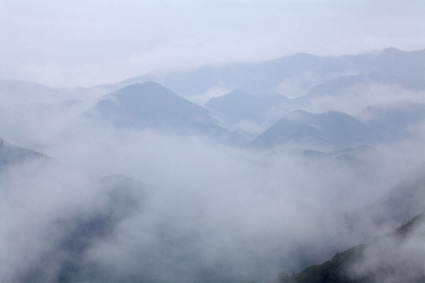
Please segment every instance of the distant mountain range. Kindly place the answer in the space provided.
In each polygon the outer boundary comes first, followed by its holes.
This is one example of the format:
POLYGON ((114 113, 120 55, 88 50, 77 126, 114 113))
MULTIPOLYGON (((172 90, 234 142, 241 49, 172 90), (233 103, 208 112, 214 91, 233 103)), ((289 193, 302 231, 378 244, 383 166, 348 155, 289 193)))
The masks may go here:
MULTIPOLYGON (((314 96, 325 94, 343 94, 345 89, 357 84, 372 83, 395 85, 411 90, 425 90, 425 84, 425 49, 416 51, 404 51, 393 48, 388 48, 383 50, 358 55, 328 56, 319 56, 303 53, 299 53, 266 61, 246 63, 237 63, 220 66, 206 66, 187 71, 177 71, 143 75, 112 84, 101 85, 91 88, 99 91, 110 92, 133 84, 154 81, 185 98, 204 94, 208 91, 217 87, 226 90, 241 90, 256 95, 266 95, 277 94, 293 98, 292 88, 286 88, 285 85, 297 84, 301 91, 301 95, 314 96)), ((43 94, 49 94, 58 93, 58 89, 43 86, 39 84, 8 80, 0 80, 0 93, 43 94)), ((72 91, 86 91, 89 89, 77 88, 72 91)))
POLYGON ((269 148, 281 145, 290 144, 295 144, 315 146, 326 146, 338 149, 361 146, 359 145, 372 145, 379 142, 397 141, 405 139, 411 136, 411 132, 414 127, 425 120, 425 105, 420 103, 402 102, 397 103, 369 106, 362 111, 367 117, 366 121, 362 122, 354 117, 342 112, 332 111, 316 114, 298 110, 287 113, 278 121, 250 142, 250 146, 258 148, 269 148))
POLYGON ((69 100, 75 93, 78 98, 102 96, 94 105, 80 105, 87 116, 119 128, 154 129, 182 134, 199 135, 216 141, 238 145, 249 144, 258 148, 268 148, 286 144, 299 143, 314 146, 330 146, 332 151, 359 145, 370 145, 375 142, 400 140, 410 135, 411 129, 425 119, 425 105, 417 102, 406 102, 389 105, 368 104, 363 113, 368 118, 362 121, 337 109, 326 112, 312 113, 298 110, 322 97, 343 97, 354 87, 374 84, 392 86, 411 91, 425 91, 425 50, 407 52, 391 48, 382 51, 365 54, 334 57, 322 57, 301 53, 263 62, 234 64, 218 67, 205 67, 191 71, 147 75, 131 79, 115 84, 86 89, 59 90, 36 84, 14 81, 0 81, 0 95, 5 97, 2 107, 7 110, 9 104, 28 103, 24 111, 32 107, 39 113, 43 113, 42 108, 47 109, 48 105, 37 105, 39 98, 44 103, 63 97, 63 105, 79 105, 80 100, 69 100), (202 106, 187 100, 195 95, 201 95, 216 87, 229 91, 223 95, 211 98, 202 106), (293 84, 297 85, 300 96, 292 98, 293 84))
MULTIPOLYGON (((65 139, 84 134, 99 126, 116 131, 140 131, 149 130, 179 136, 191 136, 237 147, 255 161, 257 150, 266 155, 249 174, 266 164, 281 147, 298 153, 302 160, 315 160, 320 167, 323 160, 330 159, 347 162, 332 162, 332 166, 349 164, 348 170, 362 168, 353 174, 356 180, 379 171, 366 172, 375 164, 362 167, 358 163, 371 161, 374 157, 360 159, 369 154, 382 143, 387 151, 397 148, 391 145, 423 133, 425 118, 425 100, 417 95, 425 92, 425 50, 407 52, 391 48, 367 54, 332 57, 322 57, 301 53, 263 62, 234 64, 216 67, 211 66, 189 71, 145 75, 114 84, 85 89, 60 90, 26 82, 0 80, 0 131, 8 131, 9 136, 18 128, 24 132, 23 137, 47 136, 45 140, 60 151, 65 139), (312 110, 307 107, 320 99, 344 99, 354 89, 377 85, 397 90, 390 103, 370 100, 359 116, 340 109, 312 110), (206 104, 201 105, 193 102, 196 96, 205 97, 206 104), (410 93, 416 94, 418 99, 409 100, 410 93), (50 123, 56 115, 61 116, 56 123, 50 123), (69 124, 72 129, 62 132, 69 124), (73 109, 68 113, 64 113, 68 107, 73 109), (56 110, 48 112, 49 106, 56 110), (217 96, 211 95, 217 89, 217 96)), ((59 217, 51 214, 53 231, 59 231, 51 244, 57 253, 43 252, 37 262, 18 274, 17 282, 81 282, 97 278, 98 282, 126 278, 127 274, 119 274, 107 265, 101 266, 87 260, 87 252, 95 241, 106 240, 123 221, 133 216, 146 199, 144 195, 148 187, 136 180, 120 175, 97 176, 80 174, 68 175, 68 169, 54 163, 40 177, 41 184, 55 173, 58 180, 51 187, 67 190, 67 186, 61 187, 63 180, 71 189, 75 184, 69 181, 82 177, 83 189, 69 192, 77 194, 95 186, 102 198, 94 209, 89 204, 85 212, 81 214, 79 203, 75 212, 59 217)), ((425 216, 420 215, 391 233, 338 254, 323 264, 312 266, 292 275, 282 274, 277 281, 282 283, 325 282, 363 283, 368 282, 425 282, 423 250, 417 253, 408 248, 414 240, 416 247, 423 247, 425 216)), ((421 168, 368 205, 352 209, 356 215, 342 216, 350 233, 361 225, 361 219, 368 219, 372 225, 379 226, 400 223, 424 211, 425 168, 421 168)), ((16 146, 0 138, 0 173, 4 173, 9 167, 36 160, 52 160, 48 156, 33 150, 16 146)), ((158 238, 157 246, 147 245, 148 249, 166 255, 177 245, 184 245, 183 249, 192 244, 192 232, 188 237, 179 235, 180 227, 167 229, 168 222, 152 228, 158 238)), ((216 270, 226 272, 227 267, 219 261, 217 269, 207 267, 200 271, 199 278, 207 278, 213 283, 227 277, 216 270)), ((267 175, 254 186, 267 188, 272 183, 271 198, 280 185, 270 175, 279 175, 281 167, 270 166, 277 171, 267 175)), ((219 168, 226 172, 221 178, 231 186, 234 178, 243 178, 244 174, 226 168, 231 162, 219 168)), ((155 276, 164 270, 152 272, 161 257, 153 258, 142 271, 150 276, 146 281, 155 282, 155 276)), ((195 260, 189 252, 177 257, 185 267, 195 260)), ((135 282, 139 271, 136 263, 135 272, 126 282, 135 282)), ((29 185, 38 174, 37 170, 25 178, 29 185)), ((17 168, 16 187, 21 185, 21 168, 17 168)), ((336 171, 333 166, 325 178, 333 178, 336 171)), ((301 190, 299 202, 316 196, 306 196, 301 190)), ((138 251, 137 259, 150 257, 143 252, 138 251)), ((309 247, 297 250, 303 257, 309 247)), ((352 180, 343 176, 337 183, 352 180)), ((222 198, 233 197, 225 191, 222 198)), ((198 246, 194 246, 193 254, 198 254, 198 246)), ((314 179, 307 185, 317 186, 314 179)), ((16 209, 12 201, 11 214, 16 209)), ((287 157, 277 154, 275 159, 287 157)))
MULTIPOLYGON (((284 91, 279 91, 279 86, 291 80, 301 80, 306 77, 301 83, 306 94, 316 86, 307 82, 312 80, 325 85, 320 87, 321 91, 329 89, 326 84, 330 83, 333 88, 339 82, 350 85, 360 82, 374 82, 386 84, 398 84, 405 88, 415 90, 425 90, 425 50, 405 52, 394 48, 389 48, 381 51, 358 55, 347 55, 335 57, 323 57, 302 53, 256 63, 243 63, 227 65, 218 67, 206 66, 192 71, 157 74, 150 74, 126 80, 119 84, 126 85, 138 82, 155 81, 180 94, 187 96, 199 95, 214 87, 220 87, 224 89, 240 89, 250 93, 264 95, 276 93, 290 95, 284 91)), ((346 86, 340 85, 338 89, 342 90, 346 86)))
MULTIPOLYGON (((210 98, 204 105, 222 126, 253 139, 252 144, 275 145, 282 143, 303 141, 324 143, 329 140, 331 145, 344 146, 350 143, 335 139, 338 133, 324 133, 326 126, 330 131, 337 130, 330 125, 324 125, 322 121, 310 122, 309 129, 303 121, 297 134, 293 131, 297 126, 293 120, 289 121, 285 116, 290 111, 302 108, 322 97, 344 97, 357 87, 380 85, 413 91, 425 91, 425 50, 405 52, 394 48, 389 48, 381 51, 357 55, 347 55, 335 57, 322 57, 301 53, 263 62, 234 64, 217 67, 203 67, 192 71, 145 75, 124 81, 115 86, 153 80, 187 98, 207 93, 209 90, 217 88, 230 91, 221 96, 210 98), (278 128, 290 132, 277 134, 278 128), (292 98, 296 87, 297 97, 292 98), (320 124, 321 130, 316 128, 320 124), (311 123, 316 125, 313 129, 311 123)), ((394 121, 393 126, 385 123, 384 112, 377 113, 373 105, 369 105, 372 120, 366 125, 369 129, 363 128, 360 136, 352 135, 346 139, 354 138, 353 143, 357 145, 363 140, 366 145, 372 141, 397 139, 408 133, 410 120, 394 121)), ((413 110, 417 118, 415 123, 422 119, 423 112, 418 104, 413 110)), ((311 115, 321 120, 322 115, 311 115)), ((392 106, 393 111, 397 111, 398 106, 392 106)), ((400 100, 406 99, 400 96, 400 100)))

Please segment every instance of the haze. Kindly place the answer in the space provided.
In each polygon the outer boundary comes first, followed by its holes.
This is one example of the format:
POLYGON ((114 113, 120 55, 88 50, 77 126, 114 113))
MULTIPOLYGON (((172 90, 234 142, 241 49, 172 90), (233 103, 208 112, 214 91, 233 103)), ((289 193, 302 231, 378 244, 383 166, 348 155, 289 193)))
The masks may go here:
POLYGON ((312 282, 302 271, 317 270, 321 262, 337 271, 312 274, 316 283, 329 282, 328 274, 343 274, 345 279, 331 282, 423 282, 425 278, 424 223, 410 221, 425 211, 425 35, 425 1, 335 1, 331 0, 271 1, 0 1, 0 218, 0 281, 7 283, 30 283, 143 282, 156 283, 227 282, 299 283, 312 282), (344 261, 344 251, 356 246, 361 256, 344 261), (399 233, 393 230, 407 222, 411 223, 399 233), (328 263, 343 258, 341 267, 328 263))
POLYGON ((1 0, 0 5, 0 60, 2 64, 0 77, 41 83, 51 86, 87 86, 115 82, 135 76, 162 70, 173 70, 209 64, 219 64, 242 61, 256 61, 274 58, 299 52, 305 52, 320 55, 334 55, 362 53, 392 47, 407 50, 421 49, 425 44, 425 4, 420 0, 399 1, 395 0, 378 1, 356 0, 283 0, 251 1, 247 0, 213 1, 196 1, 192 0, 172 1, 163 0, 155 1, 99 1, 95 0, 83 1, 17 1, 1 0))

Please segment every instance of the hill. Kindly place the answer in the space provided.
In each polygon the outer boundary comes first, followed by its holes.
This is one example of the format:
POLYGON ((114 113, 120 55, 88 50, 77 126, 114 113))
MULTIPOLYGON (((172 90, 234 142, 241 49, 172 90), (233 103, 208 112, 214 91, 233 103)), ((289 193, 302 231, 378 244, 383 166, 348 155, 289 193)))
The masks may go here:
POLYGON ((90 117, 113 125, 120 128, 132 128, 143 129, 148 128, 181 134, 193 134, 211 137, 216 140, 232 143, 244 143, 245 139, 241 136, 233 132, 227 130, 219 126, 216 121, 206 109, 180 97, 175 93, 155 82, 147 82, 142 84, 134 84, 115 91, 103 97, 87 114, 90 117))
POLYGON ((341 253, 336 254, 332 259, 322 264, 308 267, 299 273, 290 276, 283 274, 276 282, 283 283, 358 283, 381 282, 425 282, 425 270, 423 267, 423 260, 425 257, 425 251, 422 244, 425 239, 424 227, 425 223, 425 215, 422 214, 417 216, 391 233, 374 239, 371 243, 357 246, 341 253))

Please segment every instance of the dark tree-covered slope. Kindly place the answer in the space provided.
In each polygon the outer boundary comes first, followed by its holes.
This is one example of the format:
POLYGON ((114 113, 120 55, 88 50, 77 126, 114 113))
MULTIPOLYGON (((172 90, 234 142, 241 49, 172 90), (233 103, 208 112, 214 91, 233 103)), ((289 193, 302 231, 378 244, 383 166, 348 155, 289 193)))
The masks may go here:
POLYGON ((389 282, 425 282, 425 272, 423 260, 425 257, 423 246, 425 238, 425 215, 422 214, 415 217, 411 220, 391 233, 380 237, 376 237, 371 243, 358 246, 337 254, 330 260, 322 264, 308 267, 299 273, 289 276, 285 274, 281 275, 277 282, 284 283, 356 283, 389 282))

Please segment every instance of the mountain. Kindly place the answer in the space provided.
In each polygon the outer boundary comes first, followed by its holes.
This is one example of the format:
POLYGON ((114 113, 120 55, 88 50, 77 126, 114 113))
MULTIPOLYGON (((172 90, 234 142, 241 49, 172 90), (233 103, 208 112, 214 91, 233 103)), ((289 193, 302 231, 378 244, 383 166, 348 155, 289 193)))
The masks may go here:
POLYGON ((86 258, 87 254, 98 242, 111 237, 121 222, 135 213, 143 203, 143 196, 146 191, 145 185, 134 179, 120 175, 110 175, 106 176, 92 176, 90 180, 94 186, 100 187, 102 192, 99 196, 99 202, 95 204, 95 208, 80 206, 78 211, 62 216, 53 215, 54 222, 50 228, 53 231, 60 231, 50 237, 52 248, 43 255, 43 261, 37 261, 31 266, 22 269, 15 282, 109 282, 104 277, 107 272, 86 258))
POLYGON ((10 104, 24 104, 28 103, 41 102, 50 102, 55 100, 59 96, 64 93, 60 90, 44 86, 39 84, 21 81, 11 80, 0 80, 0 94, 1 104, 9 105, 10 104))
POLYGON ((388 104, 369 106, 363 110, 363 115, 367 117, 365 121, 361 122, 355 118, 342 112, 330 111, 319 114, 314 114, 299 110, 290 112, 250 142, 250 146, 268 148, 286 144, 298 144, 314 146, 329 146, 335 149, 341 149, 371 144, 380 141, 396 141, 405 139, 413 134, 415 127, 425 120, 425 105, 420 103, 415 103, 414 102, 396 102, 388 104))
POLYGON ((359 165, 364 163, 359 156, 365 154, 370 151, 374 149, 366 145, 362 145, 362 146, 347 148, 340 150, 333 151, 329 152, 322 152, 317 150, 309 149, 305 149, 300 152, 303 156, 312 159, 320 160, 321 159, 332 159, 346 162, 348 164, 355 165, 359 165))
POLYGON ((377 215, 374 220, 375 225, 381 225, 387 223, 391 224, 394 223, 399 223, 411 218, 416 215, 425 211, 425 165, 422 165, 395 185, 391 190, 384 194, 381 198, 374 202, 365 209, 369 215, 377 215))
POLYGON ((258 147, 273 147, 284 144, 290 144, 297 143, 302 145, 325 146, 340 149, 358 146, 372 142, 374 136, 370 129, 358 120, 351 116, 342 112, 332 111, 319 114, 314 114, 298 110, 289 113, 283 118, 266 130, 250 143, 251 146, 258 147))
POLYGON ((28 160, 43 159, 49 159, 46 155, 33 150, 15 146, 0 138, 0 169, 5 166, 20 163, 28 160))
POLYGON ((326 96, 343 96, 353 91, 355 87, 361 87, 368 86, 373 84, 390 85, 398 86, 401 85, 401 79, 394 75, 378 72, 374 72, 372 73, 364 73, 353 75, 340 76, 329 80, 325 82, 318 84, 311 89, 308 93, 303 96, 291 100, 291 105, 301 106, 308 105, 311 101, 313 99, 326 96))
POLYGON ((388 48, 379 53, 379 55, 373 58, 371 64, 377 66, 376 68, 382 72, 397 76, 401 79, 402 85, 407 88, 413 90, 425 90, 425 80, 423 79, 425 76, 425 50, 412 51, 408 52, 402 51, 395 48, 388 48))
POLYGON ((192 124, 196 123, 210 123, 214 122, 209 113, 200 107, 178 96, 174 93, 158 84, 153 82, 147 82, 143 84, 137 84, 131 85, 116 91, 102 98, 95 107, 95 109, 103 119, 120 126, 134 126, 139 127, 167 125, 192 124))
POLYGON ((289 56, 285 56, 277 59, 253 63, 236 63, 223 66, 204 66, 198 69, 181 72, 175 72, 159 74, 150 74, 126 80, 119 84, 131 84, 137 82, 143 82, 151 80, 156 81, 178 93, 193 96, 203 94, 211 88, 220 87, 224 89, 240 89, 254 93, 269 94, 274 93, 274 88, 286 77, 290 77, 309 70, 315 69, 320 65, 321 57, 303 53, 300 53, 289 56))
POLYGON ((210 99, 205 103, 205 107, 211 111, 215 118, 216 118, 229 127, 246 135, 257 135, 264 129, 264 125, 267 126, 277 121, 281 116, 287 112, 286 107, 288 99, 280 95, 254 95, 238 89, 216 98, 214 97, 210 99))
POLYGON ((209 136, 220 140, 238 143, 244 143, 244 138, 217 125, 217 122, 206 109, 178 96, 178 95, 157 83, 153 82, 148 82, 141 84, 134 84, 115 91, 103 97, 87 114, 89 117, 113 124, 117 127, 142 128, 151 128, 179 133, 198 134, 209 136))
MULTIPOLYGON (((294 85, 300 88, 301 94, 306 94, 316 86, 322 84, 335 84, 334 79, 343 81, 348 80, 348 85, 352 85, 356 80, 398 85, 411 90, 425 90, 425 50, 413 51, 403 51, 393 48, 389 48, 381 51, 357 55, 329 56, 324 57, 301 53, 270 60, 252 63, 240 63, 221 66, 206 66, 193 70, 181 72, 174 72, 158 74, 149 74, 124 81, 118 84, 121 86, 153 80, 176 92, 191 96, 201 95, 216 87, 233 90, 240 89, 253 94, 268 94, 279 93, 291 97, 294 85), (286 85, 291 87, 282 87, 286 85)), ((340 86, 341 90, 346 86, 340 86)))
POLYGON ((421 103, 416 103, 404 101, 370 106, 364 108, 363 113, 367 118, 367 123, 372 130, 384 140, 399 140, 410 136, 414 127, 425 120, 425 105, 421 103))
POLYGON ((424 229, 425 227, 425 215, 422 214, 415 217, 408 222, 387 235, 375 238, 371 243, 360 245, 335 255, 331 260, 321 264, 308 267, 299 273, 290 276, 286 274, 282 273, 276 283, 361 283, 384 282, 407 282, 405 283, 425 282, 425 270, 423 267, 423 261, 425 258, 425 251, 422 246, 425 239, 424 229))

